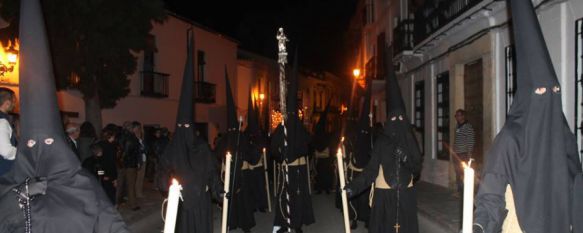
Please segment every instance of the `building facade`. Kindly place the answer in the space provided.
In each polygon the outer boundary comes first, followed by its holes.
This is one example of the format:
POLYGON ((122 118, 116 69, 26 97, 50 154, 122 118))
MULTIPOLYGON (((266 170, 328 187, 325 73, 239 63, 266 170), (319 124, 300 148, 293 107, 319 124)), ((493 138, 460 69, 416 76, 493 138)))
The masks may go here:
MULTIPOLYGON (((394 51, 392 59, 398 72, 398 78, 407 107, 411 123, 423 129, 424 165, 422 175, 423 180, 444 186, 453 186, 453 166, 462 166, 449 154, 447 145, 452 144, 456 127, 454 116, 456 109, 466 109, 467 118, 476 130, 476 148, 473 156, 478 162, 479 171, 494 138, 504 124, 506 114, 512 102, 516 83, 515 59, 513 53, 513 42, 506 1, 481 0, 423 1, 391 0, 364 0, 365 4, 373 1, 375 6, 379 6, 371 11, 389 12, 390 17, 383 18, 373 17, 372 21, 385 20, 391 25, 391 30, 376 32, 385 34, 385 42, 394 51)), ((557 75, 562 87, 563 109, 569 125, 577 137, 581 149, 583 88, 582 84, 583 56, 583 2, 575 0, 533 0, 557 75)), ((365 41, 362 46, 369 46, 365 41)))
MULTIPOLYGON (((186 57, 187 30, 193 30, 194 38, 195 95, 196 107, 196 126, 201 136, 211 142, 218 133, 225 130, 226 119, 225 70, 227 71, 235 96, 248 91, 248 85, 237 81, 238 62, 237 57, 238 42, 232 39, 181 16, 168 11, 168 18, 162 23, 154 23, 149 40, 153 44, 152 49, 136 54, 138 64, 136 72, 128 77, 130 81, 130 92, 128 96, 119 100, 115 108, 102 110, 102 124, 114 123, 120 125, 125 121, 139 121, 146 126, 159 127, 168 127, 170 131, 174 130, 177 109, 186 57)), ((85 108, 81 93, 71 89, 57 92, 60 110, 67 113, 73 122, 81 122, 85 120, 85 108)), ((3 78, 1 85, 9 87, 18 91, 18 75, 16 71, 3 78)))

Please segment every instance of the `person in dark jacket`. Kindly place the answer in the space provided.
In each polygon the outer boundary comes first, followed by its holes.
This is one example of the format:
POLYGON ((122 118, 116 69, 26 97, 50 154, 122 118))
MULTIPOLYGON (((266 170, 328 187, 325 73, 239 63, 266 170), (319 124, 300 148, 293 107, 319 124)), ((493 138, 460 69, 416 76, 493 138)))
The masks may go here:
POLYGON ((128 200, 128 206, 133 210, 139 210, 140 208, 137 203, 136 190, 136 185, 138 170, 142 165, 142 156, 145 152, 143 147, 140 142, 139 137, 138 137, 141 132, 141 123, 137 122, 133 122, 131 126, 131 134, 126 137, 124 143, 124 155, 123 162, 125 170, 126 180, 126 184, 128 200))
POLYGON ((114 161, 113 161, 111 148, 107 144, 107 142, 98 142, 100 143, 95 143, 90 146, 90 149, 93 155, 85 160, 82 165, 86 169, 97 178, 99 182, 102 186, 106 194, 112 203, 115 204, 115 181, 117 178, 117 173, 114 161))

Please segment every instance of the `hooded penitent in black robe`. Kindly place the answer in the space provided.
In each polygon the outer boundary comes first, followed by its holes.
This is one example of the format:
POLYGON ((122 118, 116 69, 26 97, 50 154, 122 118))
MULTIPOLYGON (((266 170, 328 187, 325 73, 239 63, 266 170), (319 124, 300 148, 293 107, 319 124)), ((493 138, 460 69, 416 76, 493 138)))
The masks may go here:
POLYGON ((474 224, 475 232, 497 233, 501 231, 505 232, 512 227, 528 233, 579 233, 583 232, 582 224, 583 216, 582 202, 583 196, 581 165, 574 136, 568 126, 562 108, 560 87, 534 10, 530 0, 512 0, 510 4, 517 57, 517 92, 504 126, 495 139, 487 157, 477 197, 474 224), (510 206, 514 206, 518 224, 509 224, 502 227, 510 206), (511 190, 512 196, 504 195, 511 190))
POLYGON ((287 219, 289 218, 291 222, 291 228, 298 229, 305 225, 309 225, 315 222, 311 199, 308 186, 308 172, 305 163, 308 152, 308 144, 310 141, 310 136, 303 124, 299 119, 297 112, 297 82, 298 84, 297 57, 294 61, 293 73, 289 78, 289 83, 287 93, 287 119, 285 122, 286 135, 284 131, 284 126, 280 124, 275 130, 271 138, 271 154, 275 160, 280 163, 289 164, 288 169, 288 183, 285 182, 285 175, 283 171, 277 178, 280 185, 275 201, 275 217, 274 226, 278 226, 284 228, 288 227, 287 219), (286 208, 289 203, 290 213, 288 216, 286 208), (289 194, 290 200, 287 200, 286 194, 289 194))
POLYGON ((79 160, 67 144, 59 115, 50 53, 40 0, 25 0, 21 2, 20 21, 20 107, 22 131, 17 155, 12 170, 0 177, 0 232, 6 233, 17 232, 30 232, 59 233, 63 232, 92 233, 128 232, 122 218, 110 202, 95 177, 81 167, 79 160))
POLYGON ((405 108, 397 81, 390 61, 386 64, 389 71, 386 80, 387 89, 386 89, 388 116, 383 131, 375 141, 370 160, 361 175, 357 177, 347 186, 347 190, 353 196, 359 194, 364 190, 370 187, 374 181, 375 185, 369 223, 369 233, 393 233, 398 223, 400 233, 418 233, 416 197, 415 187, 413 183, 414 177, 418 176, 421 168, 421 158, 418 145, 414 137, 405 113, 405 108), (382 187, 383 179, 388 186, 382 187))
POLYGON ((339 145, 331 139, 335 136, 326 130, 328 121, 327 122, 328 113, 330 109, 330 100, 328 103, 324 111, 322 112, 318 121, 314 128, 314 136, 311 143, 315 159, 316 175, 315 190, 319 193, 326 190, 327 194, 332 189, 334 177, 335 148, 339 145))
POLYGON ((268 207, 267 191, 265 187, 265 168, 263 165, 262 156, 263 150, 267 145, 265 140, 259 127, 259 122, 257 109, 253 105, 250 94, 248 103, 247 126, 245 133, 249 141, 247 153, 251 161, 250 168, 247 172, 249 176, 249 186, 253 197, 252 201, 255 205, 255 210, 265 211, 268 207))
MULTIPOLYGON (((350 139, 352 142, 353 152, 349 159, 347 168, 348 178, 349 182, 362 174, 363 170, 370 160, 372 148, 372 135, 371 120, 369 116, 370 112, 372 81, 367 81, 367 89, 364 97, 364 101, 360 117, 353 132, 351 132, 350 139)), ((370 213, 369 198, 369 189, 365 189, 361 194, 357 194, 349 200, 350 208, 350 219, 355 220, 359 220, 368 223, 370 213)))
POLYGON ((255 164, 258 162, 253 158, 251 158, 248 152, 248 145, 249 141, 245 134, 240 131, 240 127, 237 118, 237 113, 228 78, 226 68, 225 71, 225 76, 227 100, 227 124, 228 128, 226 133, 217 143, 217 157, 224 158, 228 150, 231 154, 233 163, 231 167, 231 171, 230 188, 231 198, 229 202, 229 210, 228 225, 230 229, 240 228, 245 231, 248 231, 255 226, 254 212, 255 206, 252 190, 250 184, 252 183, 249 171, 249 164, 255 164))
POLYGON ((193 39, 192 31, 189 31, 187 38, 187 55, 177 116, 177 121, 174 135, 165 150, 160 162, 161 168, 159 173, 161 189, 167 190, 170 177, 174 178, 183 186, 182 195, 184 201, 180 203, 177 221, 176 232, 185 233, 205 233, 212 232, 211 195, 218 199, 223 190, 217 169, 217 160, 212 155, 207 143, 196 135, 194 131, 194 109, 193 90, 194 86, 192 60, 193 39))

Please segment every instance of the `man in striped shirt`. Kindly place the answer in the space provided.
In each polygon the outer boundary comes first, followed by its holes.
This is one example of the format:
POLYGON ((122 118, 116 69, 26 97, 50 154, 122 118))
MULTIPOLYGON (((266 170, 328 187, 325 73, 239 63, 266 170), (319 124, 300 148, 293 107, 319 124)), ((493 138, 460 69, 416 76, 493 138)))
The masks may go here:
POLYGON ((466 120, 465 115, 466 111, 462 109, 458 109, 455 114, 455 118, 458 124, 456 129, 454 141, 454 151, 456 155, 455 164, 456 179, 458 191, 460 193, 463 189, 463 172, 461 162, 465 162, 467 163, 472 156, 472 153, 475 142, 475 135, 474 130, 471 124, 466 120))

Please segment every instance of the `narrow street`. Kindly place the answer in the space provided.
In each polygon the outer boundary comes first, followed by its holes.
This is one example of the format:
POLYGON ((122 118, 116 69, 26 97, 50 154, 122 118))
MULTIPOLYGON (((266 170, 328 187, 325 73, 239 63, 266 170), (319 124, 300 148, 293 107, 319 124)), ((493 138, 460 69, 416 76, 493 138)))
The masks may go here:
MULTIPOLYGON (((309 233, 338 233, 343 232, 342 214, 334 205, 334 194, 321 194, 319 195, 313 195, 312 197, 316 220, 316 223, 303 228, 304 232, 309 233)), ((160 206, 160 199, 156 205, 156 198, 146 198, 147 202, 144 208, 149 214, 144 215, 138 211, 138 213, 131 213, 125 210, 121 211, 129 226, 132 232, 139 233, 161 233, 163 228, 163 223, 161 219, 160 206)), ((252 230, 252 232, 263 233, 267 233, 272 232, 273 213, 256 213, 255 217, 257 225, 252 230)), ((447 231, 441 226, 423 215, 419 215, 420 233, 453 233, 447 231)), ((217 207, 213 213, 214 233, 220 232, 220 213, 217 207)), ((359 228, 350 232, 354 233, 366 233, 367 231, 362 223, 359 222, 359 228)), ((157 195, 154 192, 148 193, 155 196, 157 195)), ((240 230, 234 230, 233 232, 243 232, 240 230)))

